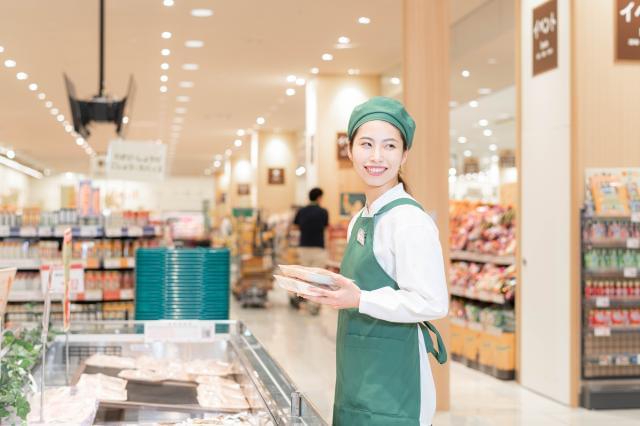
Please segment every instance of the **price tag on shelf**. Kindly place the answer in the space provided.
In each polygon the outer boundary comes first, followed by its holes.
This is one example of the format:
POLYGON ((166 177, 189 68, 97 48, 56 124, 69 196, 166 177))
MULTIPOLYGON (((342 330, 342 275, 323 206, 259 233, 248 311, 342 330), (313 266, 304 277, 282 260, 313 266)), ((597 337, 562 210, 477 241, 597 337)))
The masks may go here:
POLYGON ((10 227, 8 226, 3 225, 1 226, 0 227, 0 237, 6 237, 10 236, 10 227))
POLYGON ((42 226, 38 227, 38 236, 43 237, 50 237, 53 235, 52 228, 49 226, 42 226))
POLYGON ((602 297, 596 297, 596 307, 603 308, 608 308, 610 305, 610 301, 609 297, 604 296, 606 297, 600 296, 602 297))
POLYGON ((611 329, 608 327, 595 327, 594 330, 594 335, 597 337, 607 337, 611 335, 611 329))
POLYGON ((136 226, 129 226, 127 229, 127 235, 130 237, 139 237, 143 236, 143 228, 136 226))
POLYGON ((634 267, 625 267, 624 270, 624 277, 627 278, 637 278, 638 276, 638 268, 634 267))
POLYGON ((122 237, 122 228, 120 227, 108 227, 106 228, 105 229, 105 236, 115 238, 122 237))
POLYGON ((94 225, 85 225, 80 227, 80 236, 83 237, 98 237, 99 235, 99 227, 94 225))
POLYGON ((636 249, 640 248, 640 238, 630 238, 628 239, 627 240, 627 248, 630 249, 636 249))
POLYGON ((192 343, 203 342, 211 342, 215 340, 215 325, 213 322, 201 321, 160 320, 145 323, 144 337, 145 343, 158 342, 188 342, 192 343))
POLYGON ((32 226, 24 226, 26 227, 21 227, 19 233, 20 237, 33 237, 37 236, 37 228, 32 226))
POLYGON ((640 223, 640 212, 635 212, 631 214, 631 222, 638 223, 640 223))

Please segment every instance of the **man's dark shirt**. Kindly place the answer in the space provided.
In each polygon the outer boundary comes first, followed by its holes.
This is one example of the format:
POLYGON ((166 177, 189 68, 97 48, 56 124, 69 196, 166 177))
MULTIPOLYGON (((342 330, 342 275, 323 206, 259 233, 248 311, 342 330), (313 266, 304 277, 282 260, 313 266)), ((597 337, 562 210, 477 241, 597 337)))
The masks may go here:
POLYGON ((324 230, 327 225, 328 227, 328 211, 316 204, 311 204, 300 209, 297 213, 294 220, 294 224, 300 228, 301 235, 300 242, 300 247, 319 247, 324 248, 324 230))

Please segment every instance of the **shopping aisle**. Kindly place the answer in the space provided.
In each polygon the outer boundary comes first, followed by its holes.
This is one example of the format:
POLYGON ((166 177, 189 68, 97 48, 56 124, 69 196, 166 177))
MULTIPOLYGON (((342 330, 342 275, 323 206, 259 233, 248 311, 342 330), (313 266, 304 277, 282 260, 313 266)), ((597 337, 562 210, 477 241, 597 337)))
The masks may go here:
MULTIPOLYGON (((244 321, 290 377, 315 404, 325 419, 330 419, 333 400, 333 392, 335 381, 335 333, 337 312, 324 307, 317 318, 304 311, 298 312, 289 307, 287 295, 283 290, 276 289, 269 294, 270 306, 266 309, 243 309, 233 300, 231 306, 231 318, 244 321)), ((599 426, 603 425, 630 426, 640 425, 640 410, 626 410, 598 412, 581 409, 571 409, 527 390, 513 382, 503 382, 454 362, 451 362, 451 412, 436 415, 434 426, 455 426, 570 425, 599 426)))

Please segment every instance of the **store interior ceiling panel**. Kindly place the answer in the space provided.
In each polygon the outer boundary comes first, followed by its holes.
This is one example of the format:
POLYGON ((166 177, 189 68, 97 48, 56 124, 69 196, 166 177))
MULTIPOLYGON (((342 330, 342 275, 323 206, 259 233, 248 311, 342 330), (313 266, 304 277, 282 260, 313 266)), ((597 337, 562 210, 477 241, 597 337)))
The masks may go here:
MULTIPOLYGON (((258 116, 264 117, 267 122, 261 127, 271 131, 304 131, 304 88, 286 80, 292 74, 308 81, 313 67, 318 67, 321 75, 347 75, 348 68, 358 69, 361 75, 382 75, 402 62, 402 12, 399 0, 236 0, 232 1, 164 0, 105 0, 106 18, 105 86, 107 94, 117 98, 126 93, 129 76, 134 75, 137 87, 126 138, 133 140, 160 140, 172 146, 171 171, 173 175, 199 175, 212 163, 214 156, 233 146, 237 130, 254 128, 258 116), (207 17, 192 17, 193 9, 208 9, 214 13, 207 17), (341 48, 337 39, 342 36, 349 37, 348 48, 341 48), (372 19, 368 26, 357 23, 361 15, 372 19), (203 42, 202 47, 186 47, 188 41, 203 42), (198 70, 184 70, 183 64, 197 64, 198 70), (324 53, 333 54, 331 62, 321 60, 324 53), (297 91, 292 97, 284 94, 289 87, 297 91), (162 38, 162 32, 171 32, 171 39, 162 38), (161 49, 170 49, 169 56, 162 56, 161 49), (169 70, 160 69, 163 62, 169 63, 169 70), (165 94, 160 91, 162 85, 167 87, 165 94)), ((41 169, 48 168, 55 172, 88 172, 90 158, 57 120, 59 113, 70 121, 70 112, 62 76, 65 71, 75 85, 78 98, 89 98, 98 93, 98 0, 78 0, 50 1, 23 0, 0 3, 0 146, 13 149, 18 159, 41 169), (48 100, 59 110, 55 115, 44 105, 48 100), (15 60, 15 67, 6 67, 6 60, 15 60), (26 80, 17 79, 17 73, 27 73, 26 80), (38 85, 37 91, 28 89, 33 82, 38 85), (38 93, 46 93, 45 101, 38 98, 38 93)), ((493 3, 503 3, 498 0, 457 0, 452 2, 451 18, 453 30, 493 3)), ((484 49, 501 49, 490 44, 505 42, 494 37, 472 51, 456 53, 456 37, 452 32, 452 75, 457 72, 457 57, 486 62, 484 49)), ((88 145, 99 154, 105 153, 109 141, 115 137, 114 125, 93 125, 88 145)), ((460 102, 467 101, 478 88, 471 83, 464 93, 451 93, 460 102)), ((499 51, 498 60, 509 53, 499 51)))

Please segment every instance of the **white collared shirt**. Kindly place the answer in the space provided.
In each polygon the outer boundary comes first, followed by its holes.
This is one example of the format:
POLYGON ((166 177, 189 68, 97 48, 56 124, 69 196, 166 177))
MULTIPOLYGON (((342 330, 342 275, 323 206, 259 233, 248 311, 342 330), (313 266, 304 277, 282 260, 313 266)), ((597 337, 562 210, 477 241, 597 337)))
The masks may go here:
MULTIPOLYGON (((376 259, 385 272, 396 281, 399 288, 383 287, 376 290, 361 292, 359 312, 381 320, 403 323, 415 323, 442 318, 447 315, 449 303, 442 251, 439 239, 439 232, 432 218, 425 212, 413 205, 401 205, 375 218, 373 251, 376 259)), ((435 411, 436 399, 435 388, 422 333, 418 331, 420 364, 421 392, 420 425, 430 425, 435 411)), ((382 194, 371 206, 366 206, 351 220, 348 230, 348 241, 355 222, 362 212, 363 217, 371 217, 385 205, 399 198, 413 198, 405 190, 401 183, 382 194)))

